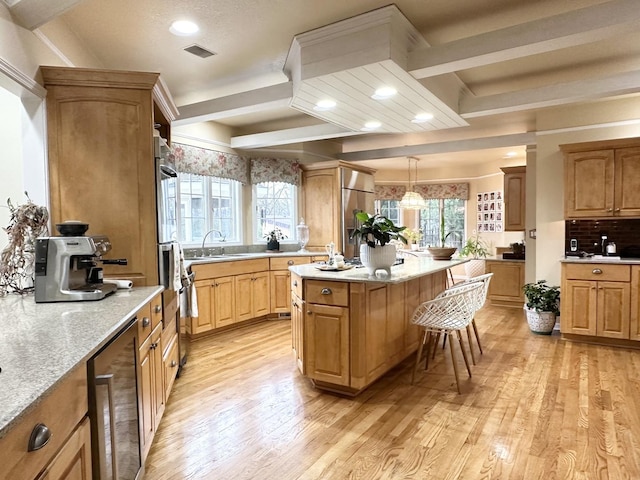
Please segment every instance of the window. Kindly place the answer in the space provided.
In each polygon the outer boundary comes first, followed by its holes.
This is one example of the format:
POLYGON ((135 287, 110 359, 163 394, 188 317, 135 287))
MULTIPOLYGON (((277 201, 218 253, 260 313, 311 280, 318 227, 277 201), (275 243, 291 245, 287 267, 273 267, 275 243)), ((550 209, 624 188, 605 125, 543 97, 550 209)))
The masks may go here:
POLYGON ((461 250, 465 239, 465 200, 459 199, 426 199, 427 207, 420 210, 420 228, 423 232, 423 236, 421 242, 421 246, 440 246, 440 210, 444 208, 445 228, 445 234, 449 234, 446 240, 446 245, 454 246, 461 250))
POLYGON ((401 211, 398 200, 375 200, 375 208, 376 212, 388 218, 397 226, 401 226, 401 211))
POLYGON ((242 224, 240 206, 240 183, 234 180, 180 173, 178 186, 180 202, 179 216, 180 232, 180 241, 186 244, 193 244, 200 245, 204 237, 208 232, 213 231, 207 238, 208 243, 218 243, 224 238, 224 242, 241 242, 240 228, 242 224))
POLYGON ((296 208, 297 202, 297 187, 288 183, 278 182, 265 182, 254 185, 255 219, 255 239, 259 244, 265 241, 265 235, 276 227, 278 227, 286 237, 285 242, 297 242, 296 236, 297 214, 296 208))

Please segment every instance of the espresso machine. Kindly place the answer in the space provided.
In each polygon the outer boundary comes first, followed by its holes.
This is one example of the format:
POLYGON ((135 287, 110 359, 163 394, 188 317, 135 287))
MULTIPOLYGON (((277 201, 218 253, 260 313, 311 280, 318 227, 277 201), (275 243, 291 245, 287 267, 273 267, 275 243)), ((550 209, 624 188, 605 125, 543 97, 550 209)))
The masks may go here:
POLYGON ((107 236, 101 235, 87 236, 63 236, 41 237, 36 239, 35 252, 35 303, 53 302, 99 300, 114 292, 118 286, 112 283, 103 283, 102 274, 102 268, 98 267, 98 262, 113 264, 127 265, 126 259, 119 259, 109 260, 100 258, 111 249, 111 244, 107 236))

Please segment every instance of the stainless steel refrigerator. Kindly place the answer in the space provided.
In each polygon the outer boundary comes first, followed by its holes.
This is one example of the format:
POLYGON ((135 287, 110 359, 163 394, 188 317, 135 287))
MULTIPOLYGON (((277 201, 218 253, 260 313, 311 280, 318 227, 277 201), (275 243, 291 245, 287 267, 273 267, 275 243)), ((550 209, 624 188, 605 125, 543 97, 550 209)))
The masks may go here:
POLYGON ((374 203, 375 199, 374 188, 374 178, 371 174, 357 171, 346 168, 341 168, 342 219, 342 233, 343 254, 345 258, 350 259, 355 257, 359 257, 359 246, 351 236, 353 232, 360 224, 356 217, 357 213, 363 211, 374 215, 374 203))

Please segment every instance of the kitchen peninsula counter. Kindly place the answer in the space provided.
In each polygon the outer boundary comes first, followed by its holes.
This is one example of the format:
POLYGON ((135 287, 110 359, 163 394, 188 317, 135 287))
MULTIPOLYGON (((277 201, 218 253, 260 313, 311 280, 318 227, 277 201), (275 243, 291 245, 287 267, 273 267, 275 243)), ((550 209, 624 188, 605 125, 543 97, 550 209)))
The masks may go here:
POLYGON ((292 315, 292 337, 294 354, 298 368, 317 388, 352 396, 356 395, 416 351, 421 340, 420 329, 409 321, 419 303, 435 298, 447 286, 447 269, 468 260, 439 261, 424 257, 405 259, 405 263, 391 267, 391 276, 381 271, 370 276, 365 268, 356 268, 340 271, 321 271, 317 265, 291 265, 292 315))
POLYGON ((4 437, 11 428, 70 373, 85 362, 112 338, 139 310, 164 288, 160 286, 147 287, 136 287, 130 290, 118 290, 115 294, 98 301, 47 303, 36 304, 32 295, 22 296, 10 294, 0 299, 0 369, 0 438, 4 437))

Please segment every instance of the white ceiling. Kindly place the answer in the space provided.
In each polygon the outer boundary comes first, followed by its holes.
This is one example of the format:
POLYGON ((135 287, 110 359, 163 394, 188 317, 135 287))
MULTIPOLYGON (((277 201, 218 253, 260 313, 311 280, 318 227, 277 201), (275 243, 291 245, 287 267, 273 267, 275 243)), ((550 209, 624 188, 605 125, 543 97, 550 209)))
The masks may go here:
POLYGON ((5 0, 24 25, 46 36, 50 28, 68 27, 103 68, 160 72, 180 110, 179 125, 207 119, 229 126, 233 131, 232 144, 238 148, 263 148, 270 145, 288 145, 316 139, 336 138, 343 146, 343 158, 386 168, 406 168, 406 164, 396 159, 409 155, 421 158, 420 167, 436 163, 449 162, 456 165, 502 157, 516 146, 520 158, 524 158, 523 138, 516 135, 535 131, 535 109, 640 93, 640 5, 637 0, 536 0, 398 0, 394 3, 427 44, 406 54, 405 71, 455 110, 470 125, 425 132, 384 134, 354 132, 292 108, 292 77, 284 72, 288 54, 296 36, 390 4, 383 0, 133 0, 57 0, 5 0), (171 21, 190 18, 200 26, 200 32, 192 37, 177 37, 168 32, 171 21), (195 43, 217 54, 202 60, 182 50, 195 43), (456 90, 443 88, 442 78, 456 78, 456 90), (487 138, 495 139, 496 149, 487 138))

